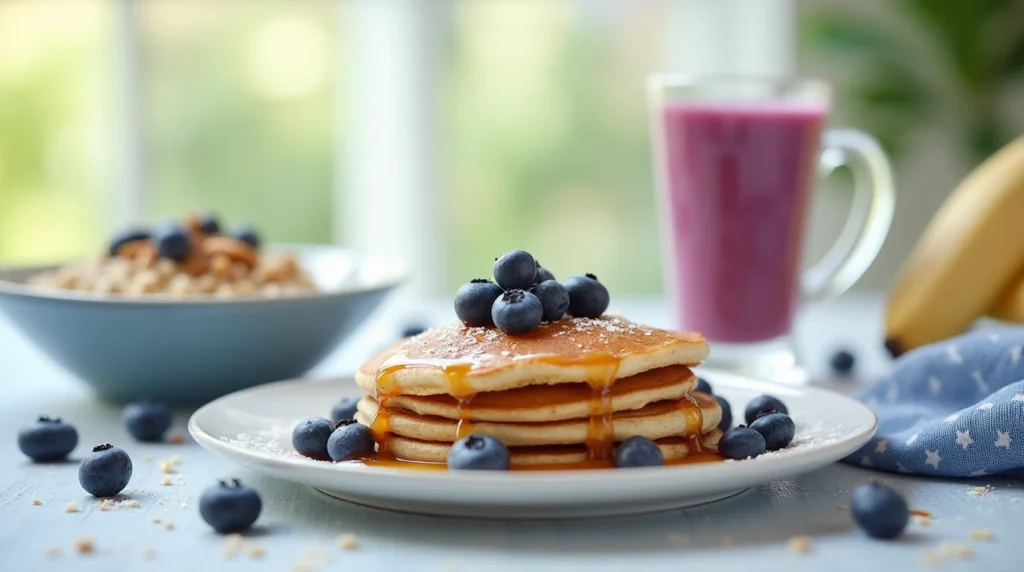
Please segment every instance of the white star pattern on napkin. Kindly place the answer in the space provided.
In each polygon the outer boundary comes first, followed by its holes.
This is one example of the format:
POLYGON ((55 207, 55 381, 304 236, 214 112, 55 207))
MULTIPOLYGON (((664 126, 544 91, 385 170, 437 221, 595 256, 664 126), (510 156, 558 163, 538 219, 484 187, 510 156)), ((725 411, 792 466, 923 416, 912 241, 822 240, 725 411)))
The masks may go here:
POLYGON ((994 444, 996 448, 997 447, 1003 447, 1009 449, 1012 439, 1009 434, 1009 432, 997 431, 997 438, 994 444))
POLYGON ((875 453, 882 454, 886 452, 888 441, 884 439, 881 439, 877 441, 875 449, 875 453))
POLYGON ((956 432, 957 436, 955 440, 956 443, 966 450, 974 441, 971 437, 969 431, 961 431, 957 430, 956 432))
POLYGON ((937 450, 933 451, 926 450, 925 453, 926 459, 925 464, 933 466, 937 470, 942 459, 937 450))

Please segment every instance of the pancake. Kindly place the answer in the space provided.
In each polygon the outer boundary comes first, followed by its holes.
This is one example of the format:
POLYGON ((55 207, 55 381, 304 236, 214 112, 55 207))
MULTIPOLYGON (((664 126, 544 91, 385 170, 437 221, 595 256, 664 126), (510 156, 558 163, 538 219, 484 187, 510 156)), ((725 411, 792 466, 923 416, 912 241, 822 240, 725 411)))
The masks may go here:
POLYGON ((447 394, 458 397, 535 385, 546 385, 587 381, 609 384, 612 380, 671 365, 698 365, 708 356, 708 345, 700 334, 674 332, 640 325, 618 317, 605 316, 599 319, 569 318, 541 324, 535 331, 522 335, 506 335, 493 328, 469 328, 457 323, 430 330, 390 347, 365 363, 355 375, 359 387, 370 393, 380 391, 388 395, 432 395, 447 394))
MULTIPOLYGON (((408 410, 389 407, 380 415, 387 415, 387 433, 420 440, 451 443, 458 439, 460 427, 463 434, 492 434, 508 446, 571 445, 587 443, 595 439, 590 418, 534 423, 473 422, 469 428, 456 420, 433 416, 418 415, 408 410)), ((709 395, 697 392, 686 398, 651 403, 639 409, 614 413, 610 420, 611 426, 607 432, 608 443, 639 435, 652 439, 674 436, 692 436, 709 432, 717 426, 721 419, 722 411, 717 401, 709 395)), ((378 414, 379 405, 371 396, 365 396, 358 404, 357 421, 371 427, 378 414)))
MULTIPOLYGON (((433 416, 456 420, 464 418, 476 421, 515 422, 542 422, 586 418, 592 413, 593 388, 583 381, 549 386, 527 386, 504 391, 479 393, 467 404, 460 406, 459 400, 448 395, 416 396, 399 395, 391 396, 387 402, 388 407, 408 410, 420 416, 433 416)), ((697 386, 696 377, 687 366, 675 365, 647 371, 615 381, 611 388, 610 407, 613 412, 639 409, 650 403, 667 400, 680 400, 697 386)))
MULTIPOLYGON (((546 465, 557 465, 585 463, 588 458, 588 451, 583 445, 572 446, 510 447, 512 466, 519 467, 546 465)), ((450 443, 425 441, 398 436, 393 436, 388 442, 388 451, 400 459, 411 461, 438 463, 446 463, 450 443)), ((683 459, 694 452, 688 439, 676 437, 655 440, 667 461, 683 459)), ((700 437, 703 450, 717 450, 718 441, 722 435, 722 431, 716 428, 700 437)))

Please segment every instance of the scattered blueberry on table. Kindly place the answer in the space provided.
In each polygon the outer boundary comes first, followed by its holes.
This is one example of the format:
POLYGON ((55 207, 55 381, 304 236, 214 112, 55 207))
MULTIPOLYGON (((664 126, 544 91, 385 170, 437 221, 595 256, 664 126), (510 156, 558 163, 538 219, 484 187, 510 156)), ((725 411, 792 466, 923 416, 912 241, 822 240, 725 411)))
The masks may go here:
POLYGON ((836 373, 840 375, 847 375, 851 373, 855 366, 855 357, 849 350, 841 349, 833 353, 829 361, 831 369, 836 373))
POLYGON ((180 262, 185 260, 190 254, 192 247, 192 240, 187 230, 180 224, 173 221, 163 223, 158 227, 153 237, 156 244, 158 253, 160 257, 167 258, 180 262))
POLYGON ((122 491, 127 485, 132 475, 132 462, 128 454, 121 449, 108 444, 102 444, 93 448, 92 453, 83 460, 79 467, 78 475, 80 484, 85 491, 97 497, 111 497, 122 491))
POLYGON ((333 431, 330 435, 327 444, 327 449, 330 459, 337 461, 349 460, 363 454, 374 452, 375 443, 369 428, 351 419, 342 419, 333 425, 333 431))
POLYGON ((594 274, 587 274, 583 276, 572 276, 566 279, 563 284, 569 294, 570 300, 568 311, 573 317, 598 318, 607 310, 610 302, 610 296, 606 287, 600 283, 594 274))
POLYGON ((517 249, 506 253, 496 259, 493 269, 493 274, 496 282, 503 290, 528 289, 534 282, 537 275, 537 264, 532 255, 525 251, 517 249))
POLYGON ((217 485, 207 488, 201 496, 199 505, 202 518, 217 532, 222 534, 243 532, 251 528, 258 518, 262 508, 262 502, 258 492, 254 489, 244 485, 237 479, 229 481, 220 481, 217 485))
POLYGON ((18 436, 18 446, 23 453, 35 462, 51 462, 65 459, 78 444, 78 434, 74 427, 58 418, 50 418, 42 415, 38 420, 20 430, 18 436))
POLYGON ((906 501, 893 489, 877 483, 867 483, 856 488, 851 497, 850 507, 855 522, 871 537, 881 539, 893 539, 902 534, 909 520, 909 513, 906 501))
POLYGON ((615 466, 619 468, 630 468, 660 466, 664 465, 664 457, 660 448, 651 440, 642 436, 635 436, 625 439, 618 447, 615 454, 615 466))
POLYGON ((542 321, 558 321, 563 317, 568 309, 569 303, 569 296, 568 292, 563 285, 556 281, 552 280, 548 280, 537 283, 531 287, 530 292, 536 296, 541 303, 542 309, 542 321))
POLYGON ((766 451, 775 451, 787 447, 792 441, 795 435, 795 425, 793 420, 785 413, 772 413, 758 417, 748 427, 761 434, 765 441, 766 451))
POLYGON ((140 400, 129 404, 124 409, 122 417, 126 428, 133 438, 141 442, 161 442, 172 423, 173 416, 170 409, 166 404, 151 400, 140 400))
POLYGON ((502 471, 510 469, 510 451, 498 438, 488 435, 470 435, 455 442, 449 450, 447 458, 447 465, 450 470, 492 470, 502 471))
POLYGON ((492 319, 496 327, 506 333, 515 335, 527 333, 535 329, 540 325, 543 315, 543 307, 539 299, 533 294, 523 290, 513 289, 505 292, 494 301, 491 313, 492 319))
POLYGON ((704 393, 709 395, 713 395, 713 391, 711 386, 705 379, 701 377, 697 377, 697 382, 696 391, 704 393))
POLYGON ((306 457, 321 460, 326 460, 330 458, 328 451, 328 441, 333 431, 333 422, 327 419, 318 417, 306 419, 295 426, 292 432, 292 447, 300 454, 306 457))
POLYGON ((761 414, 776 412, 781 413, 788 414, 788 410, 784 403, 776 397, 769 395, 761 395, 750 401, 746 407, 744 417, 747 424, 751 424, 761 414))
POLYGON ((726 432, 721 438, 718 444, 719 453, 729 459, 740 459, 755 458, 766 452, 766 443, 764 437, 758 432, 742 425, 726 432))
POLYGON ((356 398, 342 398, 332 407, 330 415, 332 423, 335 423, 342 420, 348 420, 353 419, 357 411, 358 399, 356 398))
POLYGON ((716 395, 712 395, 722 409, 722 414, 721 419, 718 425, 719 429, 726 431, 730 429, 732 425, 733 417, 731 406, 729 402, 725 398, 716 395))
POLYGON ((494 325, 491 313, 493 304, 503 293, 502 287, 487 279, 477 278, 464 285, 456 292, 454 305, 456 314, 464 324, 471 327, 488 326, 494 325))

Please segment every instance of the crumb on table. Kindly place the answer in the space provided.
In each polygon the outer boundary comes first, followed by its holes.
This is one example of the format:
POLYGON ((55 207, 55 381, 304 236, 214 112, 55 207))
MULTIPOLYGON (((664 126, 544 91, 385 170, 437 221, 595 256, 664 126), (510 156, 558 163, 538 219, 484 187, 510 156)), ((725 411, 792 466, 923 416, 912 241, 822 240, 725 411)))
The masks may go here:
POLYGON ((984 529, 975 529, 970 532, 970 536, 973 540, 983 542, 990 542, 994 540, 994 535, 991 531, 984 529))
POLYGON ((969 546, 965 544, 953 542, 942 542, 938 547, 923 554, 922 558, 922 562, 929 565, 937 565, 954 558, 961 559, 965 559, 973 556, 973 549, 969 546))
POLYGON ((60 556, 61 552, 60 548, 55 546, 49 546, 44 549, 44 554, 49 557, 55 557, 60 556))
POLYGON ((242 547, 243 540, 240 534, 235 533, 228 535, 222 553, 225 558, 232 558, 237 554, 242 547))
POLYGON ((39 506, 43 504, 43 502, 39 499, 37 498, 33 498, 31 501, 33 506, 39 506))
POLYGON ((72 502, 70 502, 66 504, 65 511, 67 513, 75 513, 79 512, 79 509, 76 503, 72 502))
POLYGON ((172 485, 172 481, 170 477, 168 476, 164 476, 160 483, 163 486, 168 486, 172 485))
POLYGON ((87 537, 83 537, 76 540, 75 546, 78 553, 82 554, 86 554, 94 552, 94 544, 92 539, 87 537))
POLYGON ((250 548, 248 552, 250 557, 255 559, 257 558, 261 558, 265 555, 265 551, 262 547, 257 545, 250 548))
POLYGON ((931 511, 920 509, 912 509, 908 511, 908 515, 915 516, 920 516, 929 517, 933 514, 931 511))
POLYGON ((358 546, 358 541, 357 537, 353 534, 341 534, 337 539, 337 544, 340 549, 345 550, 355 550, 358 546))
POLYGON ((931 526, 932 522, 930 516, 910 513, 912 514, 911 519, 914 524, 921 526, 931 526))
POLYGON ((966 494, 972 496, 983 496, 994 490, 993 486, 989 485, 982 486, 970 487, 966 494))
POLYGON ((169 520, 164 524, 164 528, 169 531, 174 529, 176 527, 175 526, 174 522, 169 520))
POLYGON ((791 553, 800 554, 810 553, 812 546, 811 538, 807 536, 794 536, 789 540, 788 548, 791 553))

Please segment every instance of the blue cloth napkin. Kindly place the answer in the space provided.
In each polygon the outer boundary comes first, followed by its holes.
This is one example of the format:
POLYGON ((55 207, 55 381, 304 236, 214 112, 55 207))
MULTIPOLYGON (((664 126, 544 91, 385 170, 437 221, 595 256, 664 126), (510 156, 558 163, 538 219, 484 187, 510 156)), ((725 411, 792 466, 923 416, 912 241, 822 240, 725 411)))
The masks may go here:
POLYGON ((945 477, 974 477, 1024 469, 1024 329, 994 329, 978 331, 912 351, 897 360, 891 374, 876 382, 861 395, 861 399, 874 410, 879 420, 878 432, 871 442, 844 461, 879 470, 945 477))

